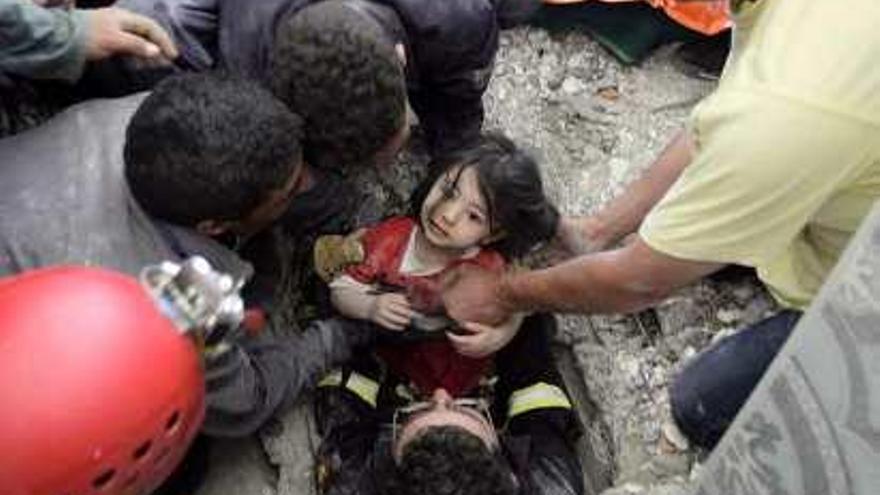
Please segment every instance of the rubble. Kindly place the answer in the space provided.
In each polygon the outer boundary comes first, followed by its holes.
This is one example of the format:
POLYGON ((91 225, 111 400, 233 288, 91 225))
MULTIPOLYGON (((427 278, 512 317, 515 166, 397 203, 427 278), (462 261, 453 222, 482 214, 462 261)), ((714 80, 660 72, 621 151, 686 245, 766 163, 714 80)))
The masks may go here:
MULTIPOLYGON (((617 194, 648 165, 683 123, 693 105, 713 88, 712 83, 686 77, 673 69, 671 50, 661 50, 640 67, 622 67, 589 38, 579 33, 552 33, 534 28, 520 28, 503 33, 493 80, 486 98, 487 128, 503 131, 539 156, 548 192, 565 214, 582 214, 591 212, 617 194)), ((763 316, 774 307, 769 297, 750 277, 729 280, 708 280, 686 289, 654 309, 633 315, 562 316, 558 341, 572 348, 590 403, 597 412, 585 420, 586 432, 597 465, 587 468, 606 483, 619 474, 633 470, 652 455, 668 402, 666 388, 675 371, 691 356, 711 342, 714 335, 734 330, 763 316)), ((273 494, 310 493, 310 479, 302 459, 314 439, 303 424, 306 405, 298 408, 262 440, 277 476, 274 493, 261 486, 250 493, 273 494)), ((391 173, 364 195, 376 201, 360 219, 370 219, 377 207, 398 212, 405 210, 405 199, 425 170, 426 154, 417 147, 406 152, 391 173)), ((684 493, 682 484, 652 488, 654 495, 684 493)), ((230 491, 211 482, 199 495, 226 494, 230 491)), ((288 279, 288 303, 297 301, 298 281, 288 279)), ((265 467, 253 467, 254 476, 265 478, 265 467)))

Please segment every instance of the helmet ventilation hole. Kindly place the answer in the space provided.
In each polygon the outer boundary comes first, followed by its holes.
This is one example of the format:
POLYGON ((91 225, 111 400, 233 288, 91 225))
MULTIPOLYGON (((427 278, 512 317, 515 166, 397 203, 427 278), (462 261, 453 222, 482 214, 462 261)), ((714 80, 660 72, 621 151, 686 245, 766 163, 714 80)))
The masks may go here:
POLYGON ((152 440, 147 440, 136 448, 133 453, 132 456, 135 461, 138 461, 142 459, 149 453, 152 446, 152 440))
POLYGON ((166 422, 165 427, 166 434, 170 435, 175 433, 181 421, 180 411, 175 410, 169 417, 166 422))
POLYGON ((112 468, 105 471, 95 478, 92 482, 93 488, 99 491, 106 489, 114 478, 116 473, 112 468))

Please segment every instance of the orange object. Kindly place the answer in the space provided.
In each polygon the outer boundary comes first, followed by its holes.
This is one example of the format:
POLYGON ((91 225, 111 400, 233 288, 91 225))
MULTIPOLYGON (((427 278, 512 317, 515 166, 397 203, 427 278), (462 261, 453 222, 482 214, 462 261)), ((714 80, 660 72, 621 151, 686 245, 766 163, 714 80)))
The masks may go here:
POLYGON ((560 5, 582 3, 589 1, 601 1, 605 3, 620 3, 645 2, 656 8, 662 9, 672 20, 687 28, 711 36, 733 26, 728 0, 543 0, 545 4, 554 5, 560 5))

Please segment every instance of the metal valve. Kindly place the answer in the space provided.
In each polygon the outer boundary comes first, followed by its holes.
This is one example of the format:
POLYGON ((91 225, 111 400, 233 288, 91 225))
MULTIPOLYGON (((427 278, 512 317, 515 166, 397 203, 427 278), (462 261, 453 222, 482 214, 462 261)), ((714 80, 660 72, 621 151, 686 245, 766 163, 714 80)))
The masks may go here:
POLYGON ((244 282, 243 280, 236 281, 230 275, 214 270, 206 259, 195 255, 180 264, 168 261, 146 267, 141 271, 140 278, 141 283, 154 298, 163 314, 167 317, 185 334, 194 332, 208 342, 221 340, 226 333, 239 327, 244 318, 244 304, 239 292, 244 282))

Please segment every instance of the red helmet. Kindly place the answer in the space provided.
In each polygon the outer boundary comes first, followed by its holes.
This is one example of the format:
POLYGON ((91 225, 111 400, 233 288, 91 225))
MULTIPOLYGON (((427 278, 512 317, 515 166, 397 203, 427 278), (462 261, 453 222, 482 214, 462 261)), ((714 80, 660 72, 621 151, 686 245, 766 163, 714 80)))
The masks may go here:
POLYGON ((59 267, 33 271, 0 281, 0 398, 0 493, 7 495, 65 495, 139 493, 152 491, 170 474, 188 448, 204 417, 204 387, 199 355, 191 340, 182 335, 158 310, 153 300, 135 279, 109 270, 79 267, 59 267))

